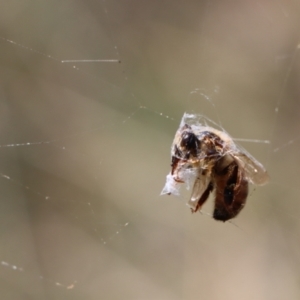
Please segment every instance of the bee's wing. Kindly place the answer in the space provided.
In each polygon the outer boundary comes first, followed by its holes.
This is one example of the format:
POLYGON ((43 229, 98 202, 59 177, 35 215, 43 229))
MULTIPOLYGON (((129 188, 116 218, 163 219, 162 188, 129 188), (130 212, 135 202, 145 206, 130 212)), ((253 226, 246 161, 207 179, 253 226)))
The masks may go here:
POLYGON ((244 169, 247 179, 252 183, 258 185, 262 185, 266 184, 269 180, 269 176, 266 170, 263 165, 259 162, 252 156, 243 149, 232 154, 233 158, 236 160, 240 167, 244 169))
POLYGON ((193 210, 191 211, 196 212, 197 210, 201 209, 201 207, 208 198, 210 193, 212 190, 211 179, 209 174, 202 174, 202 170, 200 169, 199 168, 198 174, 195 180, 193 188, 191 197, 188 203, 188 206, 193 210))

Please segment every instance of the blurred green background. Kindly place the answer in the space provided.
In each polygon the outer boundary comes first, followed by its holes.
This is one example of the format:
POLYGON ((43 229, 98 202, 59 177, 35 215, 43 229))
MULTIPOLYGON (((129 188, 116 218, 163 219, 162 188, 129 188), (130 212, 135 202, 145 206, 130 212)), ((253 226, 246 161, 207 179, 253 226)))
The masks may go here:
POLYGON ((0 232, 0 289, 1 299, 219 299, 299 299, 300 293, 299 141, 299 53, 300 6, 297 2, 243 1, 36 1, 25 0, 4 3, 1 10, 0 49, 0 183, 1 187, 0 232), (170 168, 170 146, 184 111, 202 114, 220 124, 235 138, 270 141, 268 143, 245 142, 241 145, 266 166, 272 179, 266 187, 252 187, 245 209, 230 223, 215 222, 208 214, 212 212, 212 200, 204 206, 204 214, 192 215, 186 205, 190 192, 183 189, 180 198, 159 196, 170 168), (62 60, 118 59, 122 63, 67 63, 62 60))

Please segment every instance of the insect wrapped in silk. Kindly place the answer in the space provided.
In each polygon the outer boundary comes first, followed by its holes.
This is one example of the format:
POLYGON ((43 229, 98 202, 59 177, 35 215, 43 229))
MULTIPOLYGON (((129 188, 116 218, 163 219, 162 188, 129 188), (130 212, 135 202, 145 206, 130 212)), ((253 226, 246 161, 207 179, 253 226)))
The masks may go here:
POLYGON ((214 204, 213 219, 224 222, 237 216, 245 205, 248 194, 249 182, 258 185, 262 185, 268 182, 269 177, 263 165, 243 149, 235 144, 232 138, 225 132, 206 125, 202 120, 203 116, 184 113, 180 126, 175 135, 171 150, 171 171, 167 176, 166 183, 161 194, 171 194, 178 195, 181 183, 193 184, 192 194, 188 204, 193 212, 200 210, 202 206, 206 201, 210 194, 214 194, 214 204))

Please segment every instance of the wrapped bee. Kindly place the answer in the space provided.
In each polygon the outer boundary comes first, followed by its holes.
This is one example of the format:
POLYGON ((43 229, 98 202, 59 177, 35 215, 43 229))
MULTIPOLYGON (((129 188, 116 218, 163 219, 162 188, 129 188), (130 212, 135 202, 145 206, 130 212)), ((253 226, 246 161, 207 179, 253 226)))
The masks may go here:
POLYGON ((201 123, 201 116, 189 114, 185 113, 183 117, 179 128, 176 133, 171 149, 171 172, 167 175, 166 183, 161 194, 168 194, 179 195, 179 190, 181 183, 193 184, 192 194, 188 204, 193 212, 200 210, 202 206, 206 201, 211 193, 214 193, 215 201, 213 215, 214 220, 224 221, 224 222, 237 216, 244 206, 248 195, 248 188, 249 182, 258 185, 264 185, 269 178, 264 166, 243 149, 235 144, 233 140, 227 133, 201 123))

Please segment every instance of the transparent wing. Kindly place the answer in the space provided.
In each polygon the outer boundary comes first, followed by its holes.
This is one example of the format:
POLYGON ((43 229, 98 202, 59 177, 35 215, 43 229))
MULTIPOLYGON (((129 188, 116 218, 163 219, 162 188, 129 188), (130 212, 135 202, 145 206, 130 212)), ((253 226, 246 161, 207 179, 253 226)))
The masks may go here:
POLYGON ((233 157, 244 170, 247 178, 251 183, 258 185, 262 185, 266 184, 269 180, 269 176, 266 170, 263 165, 259 162, 252 156, 244 150, 240 151, 232 154, 233 157))
POLYGON ((191 197, 189 201, 188 200, 188 205, 191 207, 194 212, 201 208, 202 204, 206 201, 211 191, 212 190, 208 189, 211 179, 209 174, 202 174, 203 171, 200 168, 198 171, 198 175, 195 179, 191 197))

